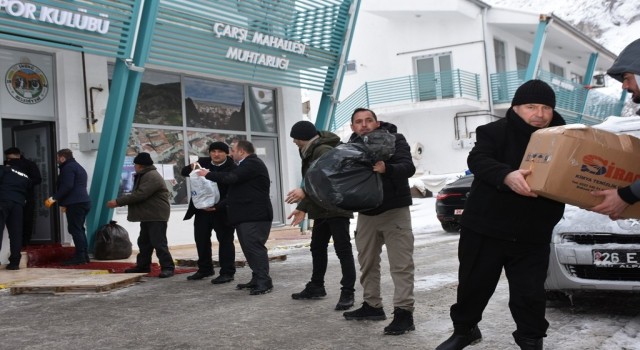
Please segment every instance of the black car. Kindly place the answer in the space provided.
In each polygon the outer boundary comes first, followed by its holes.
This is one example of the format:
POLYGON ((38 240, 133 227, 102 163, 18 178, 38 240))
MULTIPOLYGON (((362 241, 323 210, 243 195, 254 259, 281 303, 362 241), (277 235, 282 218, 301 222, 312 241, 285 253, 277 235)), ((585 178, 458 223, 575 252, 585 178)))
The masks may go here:
POLYGON ((466 200, 472 184, 474 177, 473 175, 467 175, 456 180, 444 186, 441 191, 437 194, 436 201, 436 211, 437 217, 446 232, 458 232, 460 229, 460 218, 463 212, 466 200))

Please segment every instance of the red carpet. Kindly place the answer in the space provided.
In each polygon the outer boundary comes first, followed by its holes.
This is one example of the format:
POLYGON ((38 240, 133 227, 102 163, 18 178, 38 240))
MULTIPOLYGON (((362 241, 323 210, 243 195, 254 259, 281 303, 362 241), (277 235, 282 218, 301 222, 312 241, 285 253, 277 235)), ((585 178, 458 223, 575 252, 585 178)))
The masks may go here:
MULTIPOLYGON (((73 257, 74 247, 65 247, 58 244, 54 245, 47 245, 29 246, 24 250, 27 252, 29 268, 49 268, 72 269, 106 270, 112 273, 123 273, 125 269, 135 266, 135 263, 127 261, 120 262, 118 261, 103 261, 93 260, 89 263, 81 265, 63 266, 63 262, 73 257)), ((160 272, 160 266, 156 263, 152 263, 151 268, 151 272, 146 276, 153 277, 157 277, 160 272)), ((177 274, 197 272, 197 268, 188 267, 190 268, 176 268, 174 272, 177 274)))

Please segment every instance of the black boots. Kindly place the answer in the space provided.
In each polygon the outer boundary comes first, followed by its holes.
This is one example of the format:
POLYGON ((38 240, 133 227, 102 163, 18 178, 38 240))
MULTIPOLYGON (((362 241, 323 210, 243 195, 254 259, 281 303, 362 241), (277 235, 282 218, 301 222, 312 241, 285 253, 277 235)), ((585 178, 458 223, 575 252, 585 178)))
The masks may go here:
POLYGON ((415 329, 412 312, 407 310, 396 307, 394 310, 394 319, 388 326, 384 328, 384 334, 391 335, 400 335, 406 333, 410 331, 414 331, 415 329))
POLYGON ((202 272, 199 270, 193 274, 187 277, 187 280, 201 280, 203 279, 214 275, 214 272, 202 272))
POLYGON ((297 293, 293 293, 291 296, 292 298, 297 300, 304 299, 317 299, 326 296, 326 291, 324 286, 320 286, 313 283, 309 282, 301 292, 297 293))
POLYGON ((538 339, 530 338, 523 338, 525 337, 514 336, 515 341, 517 345, 519 345, 521 350, 542 350, 543 348, 543 338, 536 338, 538 339))
POLYGON ((385 320, 386 316, 384 311, 382 307, 377 308, 370 306, 367 302, 363 302, 362 307, 356 310, 343 313, 343 316, 348 320, 385 320))
POLYGON ((339 300, 335 307, 335 310, 347 310, 350 308, 354 305, 354 292, 342 290, 340 296, 339 300))
POLYGON ((466 331, 465 330, 455 329, 453 335, 444 342, 437 347, 436 350, 460 350, 470 345, 476 344, 482 340, 482 336, 480 331, 477 325, 466 331))

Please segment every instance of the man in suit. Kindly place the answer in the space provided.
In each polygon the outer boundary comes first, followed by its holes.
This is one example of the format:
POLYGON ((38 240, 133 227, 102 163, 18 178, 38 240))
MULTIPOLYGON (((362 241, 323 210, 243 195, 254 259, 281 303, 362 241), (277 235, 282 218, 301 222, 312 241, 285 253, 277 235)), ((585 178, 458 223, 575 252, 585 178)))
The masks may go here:
POLYGON ((238 289, 250 289, 250 295, 257 295, 269 293, 273 287, 271 278, 269 274, 269 263, 266 245, 273 218, 273 211, 269 194, 270 180, 266 165, 257 157, 253 144, 245 140, 241 140, 232 145, 231 155, 238 165, 238 167, 228 172, 214 172, 204 169, 198 170, 199 175, 223 185, 228 185, 227 200, 227 210, 229 223, 235 227, 242 250, 252 271, 252 277, 250 282, 236 285, 238 289))
MULTIPOLYGON (((228 283, 234 280, 235 268, 235 262, 234 227, 228 223, 226 205, 228 186, 219 183, 220 200, 213 207, 198 210, 191 200, 184 220, 188 220, 195 215, 194 224, 194 237, 198 254, 198 271, 186 278, 190 280, 198 280, 215 275, 212 260, 211 238, 212 230, 215 231, 219 247, 220 275, 210 282, 216 284, 228 283)), ((214 172, 228 172, 238 167, 229 155, 229 146, 224 142, 216 141, 209 144, 209 157, 201 157, 195 162, 184 167, 181 172, 182 176, 187 176, 198 167, 214 172)))

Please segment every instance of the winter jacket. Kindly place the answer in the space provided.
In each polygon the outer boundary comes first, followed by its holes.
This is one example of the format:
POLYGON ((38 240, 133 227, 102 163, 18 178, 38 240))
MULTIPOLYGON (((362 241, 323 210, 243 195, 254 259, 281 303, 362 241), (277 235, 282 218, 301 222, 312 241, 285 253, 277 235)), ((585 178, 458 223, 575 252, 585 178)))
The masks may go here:
MULTIPOLYGON (((391 209, 406 207, 412 205, 412 199, 408 179, 415 174, 415 168, 410 151, 410 147, 402 134, 397 133, 397 127, 390 123, 380 121, 380 128, 387 131, 395 136, 395 151, 392 157, 384 162, 386 170, 385 173, 381 174, 383 185, 383 203, 379 207, 359 213, 371 216, 380 214, 391 209)), ((358 142, 361 137, 354 133, 350 137, 349 142, 358 142)))
POLYGON ((0 202, 13 202, 23 205, 26 203, 27 190, 31 182, 27 175, 9 166, 2 166, 0 172, 0 202))
POLYGON ((228 212, 229 224, 235 225, 246 222, 273 221, 273 210, 270 197, 270 180, 267 167, 255 154, 251 154, 241 161, 236 169, 226 172, 209 172, 206 176, 206 178, 219 184, 225 185, 229 185, 226 204, 228 212))
POLYGON ((636 75, 640 75, 640 39, 637 39, 626 47, 620 54, 614 62, 612 66, 608 69, 607 74, 619 81, 622 82, 624 73, 631 73, 636 75))
POLYGON ((87 186, 88 178, 85 170, 74 158, 70 158, 63 163, 59 165, 59 175, 57 181, 57 192, 51 196, 56 200, 60 206, 66 206, 74 204, 91 202, 87 190, 87 186))
MULTIPOLYGON (((538 244, 549 244, 553 228, 563 215, 564 204, 547 198, 522 196, 512 191, 504 182, 506 176, 519 168, 532 133, 540 129, 526 123, 510 107, 505 118, 476 128, 476 143, 468 157, 468 165, 474 178, 461 220, 461 225, 472 231, 488 236, 508 241, 538 244)), ((561 116, 555 110, 550 126, 557 126, 566 124, 561 116)))
POLYGON ((9 165, 13 168, 27 175, 31 181, 31 185, 29 188, 30 192, 33 192, 33 187, 40 184, 42 181, 41 173, 36 163, 22 156, 17 159, 8 159, 5 161, 5 165, 9 165))
MULTIPOLYGON (((304 149, 299 150, 300 156, 302 160, 302 176, 304 177, 313 162, 332 149, 341 142, 339 136, 328 131, 320 131, 318 137, 311 140, 304 149)), ((341 210, 336 210, 334 211, 325 209, 317 204, 307 196, 298 204, 296 209, 308 213, 310 219, 328 218, 337 217, 345 217, 349 218, 353 217, 352 212, 341 210)))
POLYGON ((116 202, 118 206, 128 206, 128 214, 127 219, 132 222, 164 221, 168 221, 170 214, 169 192, 162 176, 160 175, 155 166, 151 165, 145 167, 134 175, 134 181, 133 188, 131 193, 117 198, 116 202))
MULTIPOLYGON (((218 183, 218 189, 220 193, 220 201, 214 205, 215 211, 207 211, 195 208, 192 200, 190 200, 188 209, 183 220, 189 220, 197 213, 201 213, 214 215, 214 217, 227 220, 226 205, 228 185, 218 183)), ((223 164, 218 166, 213 164, 210 157, 199 157, 198 162, 202 168, 207 169, 212 172, 227 172, 236 168, 237 166, 231 158, 227 155, 226 160, 223 164)), ((182 176, 188 177, 193 170, 190 164, 182 168, 181 173, 182 176)))

